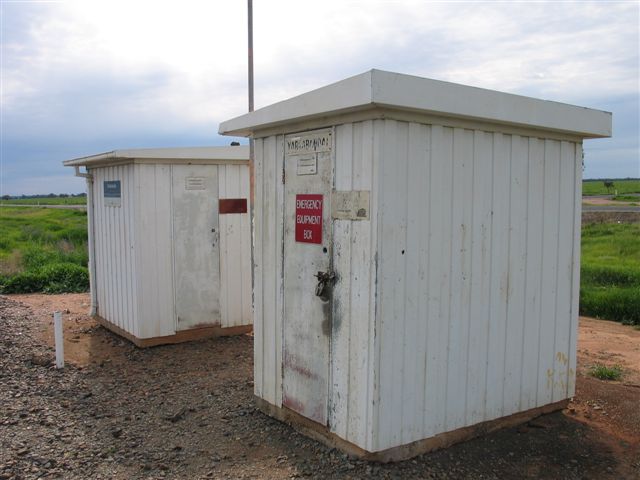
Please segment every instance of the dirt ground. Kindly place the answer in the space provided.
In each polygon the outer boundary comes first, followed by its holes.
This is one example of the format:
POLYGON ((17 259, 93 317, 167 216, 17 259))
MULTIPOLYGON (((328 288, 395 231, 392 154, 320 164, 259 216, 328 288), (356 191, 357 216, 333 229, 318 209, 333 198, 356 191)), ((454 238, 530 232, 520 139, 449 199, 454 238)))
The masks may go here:
POLYGON ((584 204, 593 205, 607 205, 611 206, 618 205, 630 205, 634 203, 638 203, 640 200, 640 195, 636 201, 622 201, 612 200, 611 198, 607 198, 600 196, 587 196, 582 198, 584 204))
POLYGON ((566 410, 545 416, 519 427, 508 429, 396 464, 378 464, 355 460, 315 442, 257 411, 252 402, 252 336, 246 335, 141 350, 99 326, 87 316, 89 295, 31 295, 0 296, 0 479, 45 478, 190 478, 450 478, 498 478, 599 479, 640 478, 640 331, 612 322, 581 318, 578 351, 578 373, 576 397, 566 410), (64 311, 66 369, 53 368, 53 339, 51 311, 64 311), (624 375, 620 382, 604 382, 588 375, 589 369, 595 364, 621 365, 624 375))

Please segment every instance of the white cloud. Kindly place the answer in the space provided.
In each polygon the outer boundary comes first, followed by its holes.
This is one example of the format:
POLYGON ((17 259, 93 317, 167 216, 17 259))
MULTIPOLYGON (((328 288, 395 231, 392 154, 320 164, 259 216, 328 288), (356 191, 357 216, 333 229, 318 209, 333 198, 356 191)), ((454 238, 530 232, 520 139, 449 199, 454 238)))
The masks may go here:
MULTIPOLYGON (((493 89, 608 109, 608 99, 638 96, 638 43, 639 3, 633 2, 464 2, 315 0, 254 1, 256 105, 260 107, 375 67, 493 89)), ((247 110, 246 79, 246 1, 86 1, 55 3, 18 3, 3 7, 3 51, 1 104, 5 133, 35 145, 54 138, 70 143, 79 138, 127 138, 168 136, 187 131, 211 132, 211 142, 204 135, 201 144, 214 142, 217 123, 247 110), (26 15, 16 33, 8 28, 19 15, 26 15)), ((3 162, 18 162, 8 150, 3 150, 3 162)))

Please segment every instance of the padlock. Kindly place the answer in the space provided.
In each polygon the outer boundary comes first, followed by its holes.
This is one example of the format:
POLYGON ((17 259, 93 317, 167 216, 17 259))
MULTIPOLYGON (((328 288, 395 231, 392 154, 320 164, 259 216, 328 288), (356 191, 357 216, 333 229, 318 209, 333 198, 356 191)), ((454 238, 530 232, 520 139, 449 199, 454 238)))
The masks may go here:
POLYGON ((335 279, 335 274, 331 270, 327 272, 319 272, 314 276, 318 279, 318 283, 316 287, 315 295, 322 298, 327 301, 326 293, 326 289, 327 285, 335 279))

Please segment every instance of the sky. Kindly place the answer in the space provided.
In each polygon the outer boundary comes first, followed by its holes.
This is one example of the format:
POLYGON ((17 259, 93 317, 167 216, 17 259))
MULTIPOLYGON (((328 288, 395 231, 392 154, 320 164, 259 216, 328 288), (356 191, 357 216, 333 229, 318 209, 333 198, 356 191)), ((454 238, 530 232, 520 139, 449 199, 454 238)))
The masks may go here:
MULTIPOLYGON (((85 190, 84 182, 61 164, 63 160, 125 148, 227 145, 234 139, 217 135, 218 123, 247 112, 247 2, 243 0, 191 1, 133 0, 41 2, 0 0, 0 195, 78 193, 85 190)), ((640 4, 637 0, 586 2, 456 2, 352 0, 254 0, 255 103, 256 109, 374 68, 420 76, 589 107, 613 112, 613 139, 585 140, 585 178, 640 177, 640 87, 639 46, 640 4)))

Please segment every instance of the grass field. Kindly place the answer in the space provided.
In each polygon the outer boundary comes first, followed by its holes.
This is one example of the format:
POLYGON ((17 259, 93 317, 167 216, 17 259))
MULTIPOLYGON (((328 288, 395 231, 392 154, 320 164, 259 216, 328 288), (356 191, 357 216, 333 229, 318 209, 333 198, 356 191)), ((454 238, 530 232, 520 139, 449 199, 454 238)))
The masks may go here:
POLYGON ((43 291, 52 293, 74 291, 86 291, 88 287, 87 217, 85 212, 76 210, 44 209, 35 208, 3 207, 0 211, 0 292, 11 293, 43 291))
POLYGON ((614 187, 610 190, 605 187, 603 180, 587 180, 583 181, 583 190, 582 192, 583 196, 603 195, 612 194, 622 195, 632 193, 640 193, 640 179, 626 179, 624 180, 612 180, 614 187))
POLYGON ((0 205, 86 205, 86 197, 46 197, 44 198, 28 198, 22 199, 18 198, 6 200, 0 200, 0 205))
MULTIPOLYGON (((0 291, 7 293, 42 291, 53 293, 67 291, 84 291, 88 289, 87 217, 85 211, 10 207, 2 207, 0 211, 0 291)), ((606 223, 582 226, 582 255, 580 301, 580 314, 640 325, 640 224, 621 224, 606 223)))
POLYGON ((619 321, 632 324, 640 325, 640 224, 621 224, 606 223, 582 226, 582 252, 580 302, 580 314, 588 316, 619 321))

